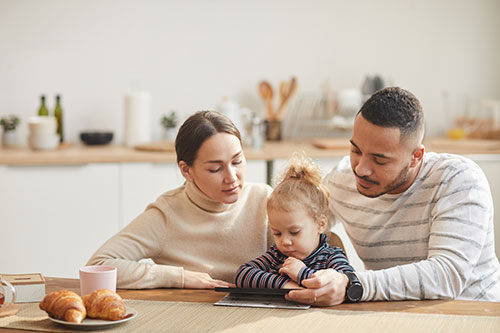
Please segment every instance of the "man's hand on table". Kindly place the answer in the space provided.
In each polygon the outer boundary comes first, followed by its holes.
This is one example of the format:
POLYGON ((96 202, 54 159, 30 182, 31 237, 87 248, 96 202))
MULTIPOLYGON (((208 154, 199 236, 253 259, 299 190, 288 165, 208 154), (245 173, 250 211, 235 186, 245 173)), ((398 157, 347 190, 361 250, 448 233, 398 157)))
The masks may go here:
POLYGON ((346 288, 349 281, 348 277, 344 274, 340 273, 333 269, 319 270, 309 278, 302 281, 302 284, 306 289, 291 291, 284 297, 288 300, 306 304, 321 306, 331 306, 343 303, 346 295, 346 288))
POLYGON ((221 280, 217 280, 213 279, 210 275, 206 273, 196 272, 184 270, 184 288, 195 289, 212 289, 215 287, 235 287, 235 285, 221 280))

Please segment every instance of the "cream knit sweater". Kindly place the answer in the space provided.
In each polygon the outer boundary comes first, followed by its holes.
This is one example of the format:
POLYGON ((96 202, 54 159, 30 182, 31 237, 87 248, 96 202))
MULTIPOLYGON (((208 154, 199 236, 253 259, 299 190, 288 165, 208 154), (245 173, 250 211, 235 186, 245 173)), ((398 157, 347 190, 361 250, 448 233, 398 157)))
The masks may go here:
POLYGON ((266 207, 267 198, 273 189, 264 184, 245 184, 237 202, 229 205, 214 201, 207 197, 192 182, 185 185, 163 194, 142 213, 121 231, 106 242, 89 260, 88 265, 109 265, 117 267, 118 278, 117 285, 121 288, 137 289, 167 287, 182 288, 184 284, 184 269, 188 270, 208 273, 212 278, 232 282, 239 265, 264 253, 273 242, 272 235, 268 230, 266 207), (143 258, 151 258, 155 264, 138 261, 143 258))

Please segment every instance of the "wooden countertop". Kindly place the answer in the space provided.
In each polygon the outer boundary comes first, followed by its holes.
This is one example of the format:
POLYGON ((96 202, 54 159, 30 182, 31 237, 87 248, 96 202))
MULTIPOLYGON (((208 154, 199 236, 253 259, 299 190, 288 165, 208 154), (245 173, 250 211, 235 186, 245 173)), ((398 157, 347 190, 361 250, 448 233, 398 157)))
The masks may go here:
MULTIPOLYGON (((28 148, 8 149, 0 149, 0 165, 22 166, 31 165, 75 165, 93 163, 145 162, 162 163, 176 162, 176 156, 174 151, 146 151, 117 145, 95 146, 87 146, 66 144, 53 151, 33 151, 28 148)), ((349 138, 337 138, 333 139, 322 139, 302 141, 284 141, 274 142, 266 141, 262 149, 244 148, 247 160, 258 160, 271 161, 277 159, 287 159, 295 152, 304 152, 314 158, 321 158, 340 157, 349 154, 349 138), (318 148, 312 143, 326 145, 328 149, 318 148)), ((484 154, 500 156, 500 140, 466 140, 430 139, 425 142, 427 151, 446 152, 460 154, 484 154)))

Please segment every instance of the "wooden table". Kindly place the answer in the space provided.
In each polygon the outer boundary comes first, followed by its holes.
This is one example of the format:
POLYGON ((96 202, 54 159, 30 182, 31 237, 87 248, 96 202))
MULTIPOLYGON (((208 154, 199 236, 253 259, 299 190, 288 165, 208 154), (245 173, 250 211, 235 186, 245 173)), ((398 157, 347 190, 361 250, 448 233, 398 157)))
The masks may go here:
MULTIPOLYGON (((500 302, 486 302, 470 301, 448 300, 428 300, 426 301, 405 301, 383 302, 366 302, 354 304, 342 304, 329 308, 337 310, 364 311, 398 312, 419 313, 448 314, 464 315, 487 316, 500 316, 500 302)), ((119 289, 118 292, 123 299, 131 299, 165 301, 215 303, 226 294, 204 289, 161 289, 131 290, 119 289)), ((76 279, 46 278, 46 293, 62 289, 68 289, 80 294, 79 281, 76 279)))
MULTIPOLYGON (((353 311, 392 312, 398 312, 418 314, 431 314, 456 315, 459 322, 465 316, 487 316, 500 317, 500 303, 494 302, 463 301, 455 300, 433 300, 431 301, 406 301, 384 302, 370 302, 354 304, 343 304, 326 309, 353 311)), ((129 290, 119 289, 118 293, 125 299, 180 302, 214 303, 226 294, 210 290, 184 289, 160 289, 138 290, 129 290)), ((65 289, 71 290, 79 293, 79 281, 75 279, 50 278, 46 278, 46 293, 58 290, 65 289)), ((0 332, 18 332, 21 330, 4 329, 0 329, 0 332)))

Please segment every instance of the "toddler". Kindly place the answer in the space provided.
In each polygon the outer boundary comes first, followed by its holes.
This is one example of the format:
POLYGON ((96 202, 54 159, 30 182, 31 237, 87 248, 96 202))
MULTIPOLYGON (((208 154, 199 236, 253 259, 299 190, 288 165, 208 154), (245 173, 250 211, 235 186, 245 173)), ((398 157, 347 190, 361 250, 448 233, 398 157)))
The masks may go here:
POLYGON ((274 237, 275 243, 266 253, 240 266, 235 277, 235 283, 238 287, 267 288, 297 288, 302 286, 301 282, 319 270, 332 268, 342 273, 354 271, 341 248, 329 246, 324 232, 329 228, 328 215, 328 191, 322 184, 321 170, 308 158, 301 156, 295 156, 291 161, 281 181, 273 191, 267 203, 267 210, 270 227, 274 237))

